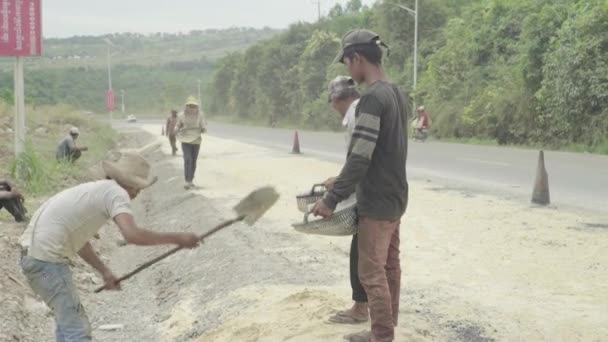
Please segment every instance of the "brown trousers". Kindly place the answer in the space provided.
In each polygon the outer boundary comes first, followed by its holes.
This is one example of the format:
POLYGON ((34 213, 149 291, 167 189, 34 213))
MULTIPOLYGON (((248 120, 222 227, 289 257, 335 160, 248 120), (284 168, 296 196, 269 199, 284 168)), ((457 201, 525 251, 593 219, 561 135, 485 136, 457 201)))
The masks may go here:
POLYGON ((394 340, 394 328, 398 323, 401 271, 399 253, 400 237, 399 239, 400 220, 392 221, 381 221, 361 216, 358 226, 359 270, 359 277, 367 295, 370 310, 372 337, 372 342, 388 342, 394 340))

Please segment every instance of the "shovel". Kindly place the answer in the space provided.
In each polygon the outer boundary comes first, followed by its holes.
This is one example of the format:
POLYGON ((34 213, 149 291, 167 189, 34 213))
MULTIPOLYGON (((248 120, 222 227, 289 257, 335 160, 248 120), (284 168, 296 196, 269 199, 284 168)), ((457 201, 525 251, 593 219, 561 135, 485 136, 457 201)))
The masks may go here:
MULTIPOLYGON (((271 208, 278 199, 279 195, 274 188, 269 186, 260 188, 252 192, 238 203, 233 209, 236 213, 236 217, 220 224, 209 231, 199 236, 199 240, 202 240, 221 230, 238 222, 243 221, 249 225, 253 225, 265 212, 271 208)), ((136 274, 182 249, 182 247, 176 247, 161 255, 144 263, 132 271, 120 277, 117 282, 119 283, 130 278, 136 274)), ((94 293, 99 293, 105 289, 105 285, 96 289, 94 293)))

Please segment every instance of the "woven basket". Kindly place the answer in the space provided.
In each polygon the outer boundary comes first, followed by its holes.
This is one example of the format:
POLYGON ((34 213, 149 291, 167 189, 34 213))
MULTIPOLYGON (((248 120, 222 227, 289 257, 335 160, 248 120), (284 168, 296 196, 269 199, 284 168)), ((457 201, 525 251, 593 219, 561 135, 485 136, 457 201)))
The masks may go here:
POLYGON ((304 222, 295 224, 292 225, 296 231, 308 234, 331 236, 346 236, 353 235, 357 229, 357 220, 356 205, 353 204, 335 212, 334 215, 328 218, 320 219, 316 219, 311 221, 307 218, 311 213, 307 213, 304 218, 304 222))
POLYGON ((301 194, 296 196, 297 205, 299 210, 304 213, 309 213, 309 206, 315 203, 324 196, 327 190, 323 184, 314 184, 310 192, 304 193, 306 194, 301 194))

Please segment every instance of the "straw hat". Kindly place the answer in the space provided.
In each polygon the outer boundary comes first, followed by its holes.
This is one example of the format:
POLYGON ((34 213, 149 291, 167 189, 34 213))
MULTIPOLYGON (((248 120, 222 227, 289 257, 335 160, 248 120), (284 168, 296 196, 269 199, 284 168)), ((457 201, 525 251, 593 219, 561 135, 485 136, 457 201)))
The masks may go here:
POLYGON ((113 152, 108 160, 103 161, 102 166, 106 176, 116 181, 122 185, 139 189, 143 189, 149 187, 157 181, 157 177, 150 178, 150 164, 143 158, 139 152, 131 150, 122 150, 124 151, 113 152))
POLYGON ((79 135, 79 129, 76 127, 74 126, 69 129, 69 133, 72 135, 79 135))
POLYGON ((198 107, 199 105, 198 101, 197 100, 194 96, 189 96, 187 99, 185 106, 186 105, 194 105, 198 107))

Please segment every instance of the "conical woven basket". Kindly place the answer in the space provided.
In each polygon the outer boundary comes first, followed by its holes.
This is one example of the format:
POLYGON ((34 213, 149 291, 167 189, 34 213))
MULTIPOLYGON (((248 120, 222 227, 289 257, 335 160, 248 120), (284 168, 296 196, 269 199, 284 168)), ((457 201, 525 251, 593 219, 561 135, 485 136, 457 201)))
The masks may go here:
POLYGON ((304 222, 300 223, 292 224, 295 230, 306 234, 310 234, 330 236, 347 236, 355 234, 357 230, 357 217, 356 204, 351 204, 336 211, 332 217, 312 220, 307 219, 310 213, 305 214, 304 222))
POLYGON ((303 194, 297 195, 296 198, 298 208, 301 212, 305 213, 309 212, 309 206, 315 203, 324 196, 327 190, 323 184, 314 184, 310 192, 303 194))

